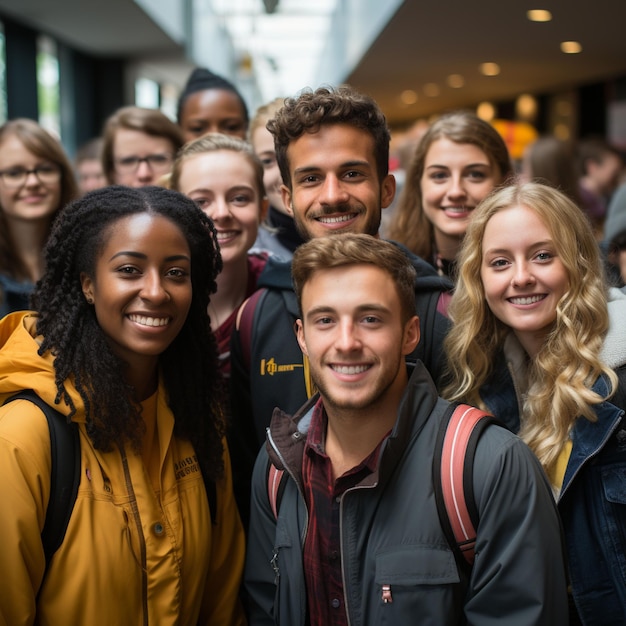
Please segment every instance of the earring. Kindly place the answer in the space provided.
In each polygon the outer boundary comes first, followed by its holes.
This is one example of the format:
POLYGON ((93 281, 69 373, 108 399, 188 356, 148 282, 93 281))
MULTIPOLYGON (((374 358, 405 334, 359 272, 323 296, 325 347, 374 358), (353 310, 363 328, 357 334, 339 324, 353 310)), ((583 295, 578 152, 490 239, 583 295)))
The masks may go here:
POLYGON ((86 300, 89 305, 93 305, 94 301, 91 297, 86 297, 86 300))

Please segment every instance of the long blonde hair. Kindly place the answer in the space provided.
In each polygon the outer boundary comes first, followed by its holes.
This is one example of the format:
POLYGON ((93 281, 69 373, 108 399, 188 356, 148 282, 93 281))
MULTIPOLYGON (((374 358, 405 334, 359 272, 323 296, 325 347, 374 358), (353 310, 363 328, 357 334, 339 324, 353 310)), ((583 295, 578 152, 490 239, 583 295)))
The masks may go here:
POLYGON ((450 378, 443 395, 451 400, 462 400, 487 408, 479 395, 481 387, 493 373, 494 362, 510 329, 495 317, 487 305, 481 275, 483 237, 487 223, 499 211, 516 206, 523 206, 535 211, 553 236, 556 251, 567 272, 569 287, 557 305, 554 327, 530 366, 528 394, 523 403, 520 435, 535 453, 546 470, 551 469, 563 447, 573 424, 580 415, 593 422, 596 418, 591 406, 605 400, 590 388, 602 373, 609 378, 612 390, 616 389, 617 377, 610 367, 602 363, 599 356, 609 323, 605 281, 599 250, 588 220, 579 208, 562 193, 550 187, 535 182, 501 188, 488 196, 477 208, 466 234, 459 258, 459 279, 448 310, 453 325, 444 343, 447 355, 450 378))

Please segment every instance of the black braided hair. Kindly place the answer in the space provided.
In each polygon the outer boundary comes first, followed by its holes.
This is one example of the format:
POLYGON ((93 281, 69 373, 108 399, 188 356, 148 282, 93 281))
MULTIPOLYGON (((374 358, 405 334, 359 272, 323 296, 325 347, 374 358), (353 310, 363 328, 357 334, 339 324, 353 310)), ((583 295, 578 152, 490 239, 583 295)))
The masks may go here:
POLYGON ((134 392, 123 376, 124 364, 111 350, 106 336, 97 322, 94 307, 86 302, 81 285, 81 272, 93 278, 98 259, 105 246, 113 223, 131 214, 146 213, 165 216, 180 228, 188 243, 191 255, 192 302, 186 321, 177 337, 161 356, 159 362, 169 404, 175 417, 175 434, 192 442, 200 463, 213 480, 223 473, 222 440, 225 432, 217 347, 207 312, 210 296, 217 288, 215 278, 223 266, 212 221, 189 199, 180 193, 159 187, 134 188, 111 186, 93 191, 66 206, 56 221, 44 252, 46 271, 34 290, 33 303, 39 314, 37 330, 44 337, 39 353, 53 353, 58 402, 64 400, 74 414, 76 409, 63 383, 71 377, 85 405, 88 433, 96 449, 105 450, 128 441, 135 449, 140 449, 144 426, 134 392))
POLYGON ((241 94, 233 83, 205 68, 195 68, 190 75, 181 94, 180 94, 177 105, 177 120, 180 125, 182 110, 185 103, 192 94, 202 91, 209 90, 222 90, 232 92, 238 99, 241 105, 246 127, 248 126, 249 120, 249 115, 247 106, 241 94))

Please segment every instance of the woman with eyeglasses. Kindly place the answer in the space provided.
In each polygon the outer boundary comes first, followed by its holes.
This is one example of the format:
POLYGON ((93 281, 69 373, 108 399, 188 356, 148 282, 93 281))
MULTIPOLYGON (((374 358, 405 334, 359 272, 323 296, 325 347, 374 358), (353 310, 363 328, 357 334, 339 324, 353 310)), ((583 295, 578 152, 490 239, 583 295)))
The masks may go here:
POLYGON ((77 188, 72 167, 59 141, 33 120, 21 118, 6 122, 0 129, 0 318, 10 312, 29 308, 29 295, 43 272, 42 250, 50 232, 53 220, 60 209, 77 195, 77 188))
POLYGON ((102 152, 103 167, 108 183, 133 187, 140 187, 158 184, 160 180, 170 172, 177 152, 184 143, 182 132, 177 124, 170 120, 165 114, 158 110, 131 106, 119 109, 106 120, 102 134, 104 141, 102 152))

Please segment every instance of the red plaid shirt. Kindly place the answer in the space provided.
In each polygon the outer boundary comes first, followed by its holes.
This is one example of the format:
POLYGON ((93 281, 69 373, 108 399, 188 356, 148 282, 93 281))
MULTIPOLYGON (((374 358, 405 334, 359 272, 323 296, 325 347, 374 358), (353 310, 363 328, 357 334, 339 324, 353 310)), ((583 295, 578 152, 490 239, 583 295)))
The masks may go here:
POLYGON ((348 626, 342 577, 339 516, 340 496, 348 489, 359 483, 376 468, 382 442, 357 466, 345 473, 333 483, 331 462, 325 451, 325 441, 327 426, 327 417, 320 399, 314 410, 303 457, 303 479, 305 496, 309 514, 307 535, 304 547, 304 569, 307 592, 310 626, 348 626))

